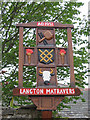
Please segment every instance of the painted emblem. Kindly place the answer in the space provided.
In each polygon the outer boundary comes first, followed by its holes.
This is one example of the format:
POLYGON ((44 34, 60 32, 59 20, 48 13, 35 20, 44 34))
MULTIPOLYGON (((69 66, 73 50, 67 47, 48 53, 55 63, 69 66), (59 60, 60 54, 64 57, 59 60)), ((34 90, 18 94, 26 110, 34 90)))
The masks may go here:
POLYGON ((44 83, 45 85, 49 85, 50 83, 51 76, 54 76, 55 75, 52 69, 49 70, 51 71, 42 71, 40 68, 39 73, 39 75, 43 77, 44 83))
MULTIPOLYGON (((38 33, 38 34, 40 38, 40 39, 44 38, 44 36, 42 32, 38 33)), ((43 41, 44 45, 48 45, 47 41, 46 40, 45 38, 43 41)))
POLYGON ((33 52, 33 50, 31 49, 26 49, 26 54, 28 57, 28 62, 30 65, 31 61, 31 55, 33 52))
POLYGON ((60 50, 61 59, 61 63, 64 64, 65 60, 64 62, 64 58, 66 53, 67 52, 63 49, 60 50))
POLYGON ((39 62, 45 64, 49 64, 54 62, 54 49, 38 49, 38 54, 39 62))

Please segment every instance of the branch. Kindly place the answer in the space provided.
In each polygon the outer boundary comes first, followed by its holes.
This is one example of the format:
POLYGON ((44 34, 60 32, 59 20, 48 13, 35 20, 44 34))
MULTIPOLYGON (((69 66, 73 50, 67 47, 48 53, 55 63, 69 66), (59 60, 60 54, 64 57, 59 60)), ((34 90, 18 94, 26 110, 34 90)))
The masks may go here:
POLYGON ((69 3, 68 3, 64 10, 59 14, 57 15, 59 16, 57 16, 51 21, 55 21, 57 19, 59 19, 57 18, 61 16, 60 15, 62 15, 65 10, 69 7, 69 3))

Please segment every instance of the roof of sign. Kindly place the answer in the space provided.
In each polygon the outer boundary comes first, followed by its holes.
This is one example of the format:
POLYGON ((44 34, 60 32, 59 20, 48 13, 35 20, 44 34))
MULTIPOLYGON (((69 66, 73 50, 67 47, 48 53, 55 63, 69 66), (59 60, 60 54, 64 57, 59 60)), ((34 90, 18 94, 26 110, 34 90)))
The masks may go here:
POLYGON ((21 27, 30 28, 43 27, 57 28, 64 29, 69 28, 73 28, 75 27, 71 24, 63 24, 56 22, 31 22, 29 23, 22 23, 16 24, 17 27, 21 27))

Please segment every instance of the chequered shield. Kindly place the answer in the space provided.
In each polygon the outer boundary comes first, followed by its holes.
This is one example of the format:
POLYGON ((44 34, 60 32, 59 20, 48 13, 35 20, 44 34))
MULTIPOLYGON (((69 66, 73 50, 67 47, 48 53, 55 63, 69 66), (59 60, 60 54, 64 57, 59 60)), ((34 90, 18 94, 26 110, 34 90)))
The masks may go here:
POLYGON ((48 49, 44 48, 46 49, 43 48, 42 49, 38 49, 38 55, 39 61, 40 63, 49 64, 54 62, 54 49, 48 49))

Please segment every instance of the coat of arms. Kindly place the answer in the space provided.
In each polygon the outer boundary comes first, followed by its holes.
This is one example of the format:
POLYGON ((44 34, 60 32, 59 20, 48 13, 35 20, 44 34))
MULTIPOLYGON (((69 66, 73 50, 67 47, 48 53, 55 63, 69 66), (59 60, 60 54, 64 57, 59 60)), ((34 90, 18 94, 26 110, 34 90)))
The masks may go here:
POLYGON ((50 49, 46 48, 48 49, 44 48, 46 49, 43 48, 42 49, 38 49, 38 54, 39 62, 45 64, 49 64, 54 62, 54 49, 50 49))

